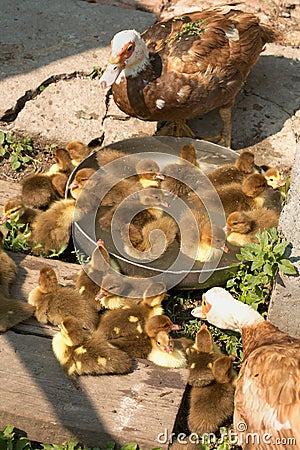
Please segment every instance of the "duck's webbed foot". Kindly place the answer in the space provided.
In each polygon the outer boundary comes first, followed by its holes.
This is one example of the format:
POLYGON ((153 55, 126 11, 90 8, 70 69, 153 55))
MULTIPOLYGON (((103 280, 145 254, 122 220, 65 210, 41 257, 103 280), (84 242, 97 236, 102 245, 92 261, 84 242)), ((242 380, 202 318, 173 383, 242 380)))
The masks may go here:
POLYGON ((190 137, 195 138, 196 136, 194 132, 191 129, 186 123, 185 120, 177 120, 179 121, 168 122, 159 129, 155 134, 155 135, 164 136, 168 136, 186 137, 190 137))

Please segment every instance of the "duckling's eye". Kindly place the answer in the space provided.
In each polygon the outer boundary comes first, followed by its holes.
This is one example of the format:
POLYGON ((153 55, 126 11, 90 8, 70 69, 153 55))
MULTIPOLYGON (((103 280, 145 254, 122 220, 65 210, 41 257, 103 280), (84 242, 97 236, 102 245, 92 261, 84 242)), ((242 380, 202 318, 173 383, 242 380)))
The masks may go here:
POLYGON ((160 341, 157 341, 157 345, 160 346, 161 345, 160 341))
POLYGON ((232 222, 232 225, 237 225, 238 223, 239 222, 236 221, 232 222))

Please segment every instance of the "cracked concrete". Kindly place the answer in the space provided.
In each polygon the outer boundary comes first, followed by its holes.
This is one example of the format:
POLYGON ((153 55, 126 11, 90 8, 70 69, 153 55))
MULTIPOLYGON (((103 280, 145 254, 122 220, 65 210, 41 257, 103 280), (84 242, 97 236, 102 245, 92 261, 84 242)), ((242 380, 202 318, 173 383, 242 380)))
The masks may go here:
MULTIPOLYGON (((53 0, 49 3, 45 0, 17 0, 10 2, 1 1, 0 55, 1 66, 0 73, 0 117, 2 128, 44 140, 46 144, 64 145, 71 140, 80 140, 87 143, 104 134, 104 144, 136 136, 151 135, 156 131, 156 123, 144 122, 127 116, 120 111, 106 91, 101 89, 97 79, 90 79, 89 75, 95 66, 105 67, 108 58, 110 38, 118 31, 125 28, 135 28, 141 32, 154 22, 159 11, 165 17, 171 14, 179 14, 196 8, 194 2, 189 0, 166 1, 160 0, 146 1, 122 0, 112 3, 101 0, 91 4, 81 0, 53 0), (17 104, 21 107, 15 116, 11 115, 17 104), (135 9, 139 4, 152 13, 135 9), (38 88, 47 83, 45 90, 38 88)), ((293 168, 296 151, 296 142, 300 135, 300 114, 299 110, 300 84, 299 16, 299 5, 289 9, 288 4, 282 9, 278 1, 266 0, 263 10, 259 1, 251 0, 238 6, 256 13, 264 20, 274 20, 282 30, 287 30, 281 43, 268 44, 238 96, 233 111, 232 148, 236 150, 247 148, 254 151, 257 163, 275 165, 287 173, 293 168)), ((198 136, 213 134, 220 125, 218 114, 214 111, 203 118, 191 121, 190 124, 198 136)), ((280 327, 291 327, 287 320, 289 303, 280 306, 283 312, 280 327)), ((202 8, 214 3, 207 0, 200 4, 202 8)), ((299 172, 295 171, 293 177, 299 179, 299 172)), ((299 247, 294 243, 293 248, 298 252, 299 247)), ((293 207, 287 214, 295 214, 293 207)), ((287 281, 285 289, 289 290, 287 281)))

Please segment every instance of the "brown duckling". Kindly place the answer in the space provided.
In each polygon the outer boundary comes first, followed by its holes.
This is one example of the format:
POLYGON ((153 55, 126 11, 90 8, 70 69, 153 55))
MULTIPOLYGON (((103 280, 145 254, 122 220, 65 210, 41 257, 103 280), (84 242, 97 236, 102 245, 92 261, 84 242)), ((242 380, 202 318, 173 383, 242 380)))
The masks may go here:
POLYGON ((224 229, 226 233, 226 239, 230 244, 240 246, 250 242, 257 242, 257 238, 254 237, 258 231, 263 231, 264 229, 278 226, 280 212, 265 208, 260 208, 260 209, 248 211, 239 211, 231 213, 227 218, 226 225, 224 229))
POLYGON ((75 208, 76 201, 73 199, 63 199, 52 204, 49 209, 43 212, 38 216, 33 230, 30 237, 30 243, 33 248, 32 252, 36 255, 49 255, 53 251, 59 252, 66 248, 69 242, 71 234, 71 229, 75 208))
POLYGON ((68 151, 62 148, 59 148, 55 150, 54 155, 54 163, 46 173, 50 175, 52 174, 59 173, 65 174, 68 177, 74 169, 74 165, 73 165, 69 154, 68 151))
POLYGON ((39 210, 26 206, 23 201, 21 197, 15 197, 10 199, 4 204, 3 208, 4 216, 1 220, 1 224, 18 218, 17 223, 20 224, 24 224, 24 229, 28 223, 30 229, 33 225, 37 216, 40 212, 39 210))
POLYGON ((10 286, 14 281, 16 277, 17 272, 17 268, 16 264, 9 255, 5 252, 3 248, 3 244, 4 236, 0 229, 0 284, 1 294, 6 297, 10 296, 9 295, 9 290, 10 286))
POLYGON ((165 252, 175 240, 178 232, 178 227, 174 219, 168 215, 154 220, 144 225, 140 231, 135 225, 131 224, 128 226, 124 225, 121 229, 121 235, 124 246, 124 249, 127 254, 132 257, 140 260, 147 259, 156 259, 162 256, 165 252))
POLYGON ((6 331, 19 323, 24 321, 34 315, 35 307, 24 302, 16 299, 8 298, 1 294, 0 297, 0 332, 6 332, 6 331))
POLYGON ((169 332, 172 330, 176 330, 180 329, 180 325, 173 324, 169 317, 165 315, 155 315, 146 320, 145 325, 141 332, 140 328, 133 326, 123 330, 124 335, 110 339, 110 342, 117 347, 124 351, 132 357, 146 359, 152 350, 151 339, 156 337, 159 331, 164 331, 169 332))
POLYGON ((22 180, 21 185, 22 186, 21 195, 24 203, 30 207, 46 210, 54 201, 58 200, 64 196, 64 186, 66 185, 67 179, 66 174, 58 173, 49 174, 45 173, 41 173, 39 174, 32 174, 27 176, 22 180))
POLYGON ((66 150, 68 153, 71 160, 72 166, 77 167, 83 159, 85 159, 91 152, 91 150, 89 146, 79 141, 70 141, 66 146, 66 150))
POLYGON ((83 327, 81 321, 72 316, 63 319, 60 325, 61 331, 54 336, 52 340, 52 348, 55 356, 68 376, 81 375, 127 374, 133 370, 133 363, 130 357, 126 353, 110 344, 100 333, 88 334, 83 327))
POLYGON ((28 298, 28 303, 36 307, 35 316, 38 321, 42 323, 50 323, 58 326, 65 316, 73 316, 78 318, 83 326, 92 331, 97 327, 99 318, 98 313, 95 307, 75 290, 70 287, 60 286, 55 271, 50 266, 44 266, 40 271, 38 283, 39 285, 30 292, 28 298))
POLYGON ((131 195, 119 206, 119 204, 112 208, 100 217, 99 222, 102 229, 106 231, 111 231, 111 227, 118 228, 125 224, 131 224, 140 229, 147 223, 164 215, 163 207, 169 208, 169 204, 165 199, 163 191, 158 188, 147 188, 139 191, 138 193, 131 195), (114 221, 112 226, 112 220, 114 221))
MULTIPOLYGON (((74 179, 70 185, 68 187, 73 198, 77 200, 78 200, 79 196, 82 192, 83 188, 87 188, 87 183, 89 180, 89 187, 92 188, 87 190, 90 191, 94 186, 93 182, 90 186, 91 179, 92 175, 93 176, 96 172, 97 171, 91 168, 84 168, 79 170, 78 171, 75 175, 74 179)), ((88 196, 89 194, 91 192, 88 192, 88 196)))
POLYGON ((180 230, 189 230, 189 233, 184 235, 181 240, 181 251, 187 256, 197 261, 204 262, 217 260, 217 259, 222 257, 223 253, 229 253, 230 251, 226 245, 226 236, 224 231, 221 226, 212 223, 204 210, 193 210, 183 213, 180 219, 180 230), (191 220, 191 212, 195 220, 196 221, 191 220))
POLYGON ((136 302, 140 301, 140 298, 134 299, 134 287, 131 282, 131 279, 115 272, 111 272, 105 274, 102 279, 101 284, 95 299, 99 304, 98 309, 118 309, 132 304, 132 302, 136 302))
MULTIPOLYGON (((130 175, 126 177, 126 173, 124 176, 120 173, 114 183, 111 174, 104 176, 101 180, 101 188, 105 195, 101 202, 101 206, 116 206, 133 194, 140 191, 145 188, 156 188, 160 186, 160 182, 165 176, 160 173, 158 164, 153 159, 142 159, 136 161, 134 166, 130 175)), ((124 167, 120 167, 120 172, 122 172, 124 167)), ((126 165, 124 170, 127 170, 126 165)))
POLYGON ((155 283, 149 282, 147 287, 144 292, 143 298, 139 299, 135 299, 135 303, 128 307, 104 312, 101 316, 98 328, 108 339, 118 338, 124 336, 140 334, 144 332, 146 321, 153 316, 163 314, 163 310, 161 304, 164 299, 166 290, 164 283, 158 282, 155 283))
POLYGON ((267 181, 263 175, 255 173, 249 175, 243 180, 242 184, 234 183, 216 187, 217 192, 222 203, 226 216, 228 216, 231 212, 247 210, 260 208, 264 206, 265 198, 265 194, 268 188, 267 181))
POLYGON ((198 331, 194 346, 188 348, 186 352, 187 353, 189 370, 188 384, 192 386, 190 394, 190 400, 188 420, 188 426, 190 431, 199 435, 206 433, 213 433, 233 415, 234 405, 234 396, 236 376, 232 366, 232 359, 215 351, 211 335, 206 326, 204 326, 198 331))
POLYGON ((245 150, 239 155, 234 164, 226 164, 221 166, 206 174, 210 181, 216 186, 223 185, 231 183, 241 183, 248 174, 254 173, 255 168, 254 163, 254 153, 245 150))
MULTIPOLYGON (((156 336, 150 339, 151 341, 152 350, 147 357, 147 359, 160 366, 172 368, 182 368, 187 366, 187 361, 186 357, 185 348, 180 344, 180 339, 175 340, 170 337, 168 332, 164 331, 159 331, 156 336)), ((193 343, 191 340, 191 346, 193 343)))
POLYGON ((277 189, 285 185, 285 180, 278 169, 276 168, 271 168, 271 167, 267 169, 263 174, 267 181, 267 184, 273 188, 273 189, 277 189))
POLYGON ((79 293, 94 304, 96 305, 97 309, 102 309, 101 304, 95 300, 95 298, 99 292, 100 286, 102 282, 104 276, 108 271, 110 267, 115 271, 119 272, 120 270, 116 262, 112 260, 104 244, 103 240, 99 239, 97 242, 97 245, 92 254, 91 259, 82 269, 78 272, 76 282, 76 288, 79 293))
POLYGON ((135 167, 139 160, 136 156, 122 151, 107 147, 96 152, 96 159, 99 167, 103 169, 105 172, 111 176, 116 176, 119 180, 125 177, 131 176, 136 173, 135 167))

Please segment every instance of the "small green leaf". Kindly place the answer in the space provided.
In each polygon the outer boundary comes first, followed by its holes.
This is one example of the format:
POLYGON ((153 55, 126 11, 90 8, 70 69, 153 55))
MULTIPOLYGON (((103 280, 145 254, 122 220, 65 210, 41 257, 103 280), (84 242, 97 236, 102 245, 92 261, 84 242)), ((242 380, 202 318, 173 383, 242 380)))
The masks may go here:
POLYGON ((266 262, 263 267, 263 271, 266 275, 273 276, 273 273, 271 264, 268 262, 266 262))
POLYGON ((1 157, 5 155, 6 153, 6 149, 2 146, 4 145, 0 145, 0 155, 1 157))
POLYGON ((290 261, 286 259, 282 259, 278 265, 278 270, 284 274, 290 275, 294 275, 298 272, 297 271, 295 267, 290 261))
POLYGON ((122 449, 120 450, 138 450, 139 448, 137 444, 135 443, 131 443, 130 444, 126 444, 120 448, 122 449))
POLYGON ((273 249, 274 253, 278 254, 279 256, 283 256, 288 245, 288 243, 286 242, 281 242, 277 244, 276 244, 273 249))

